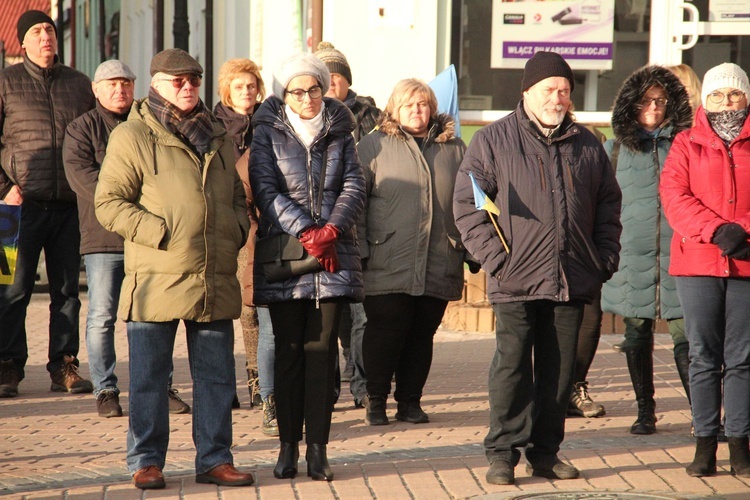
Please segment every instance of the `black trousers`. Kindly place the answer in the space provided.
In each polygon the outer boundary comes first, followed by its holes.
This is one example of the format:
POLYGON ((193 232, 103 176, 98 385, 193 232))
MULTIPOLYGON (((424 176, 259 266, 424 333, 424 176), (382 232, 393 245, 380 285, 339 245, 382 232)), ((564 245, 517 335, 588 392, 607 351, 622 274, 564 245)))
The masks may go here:
POLYGON ((593 362, 601 335, 601 326, 603 314, 600 301, 601 295, 599 292, 591 304, 584 305, 583 319, 579 332, 574 376, 573 383, 586 381, 588 372, 593 362))
POLYGON ((386 294, 388 295, 367 296, 364 303, 367 320, 363 341, 364 366, 367 377, 367 393, 372 396, 387 397, 391 390, 391 380, 395 372, 396 380, 395 400, 403 402, 419 401, 430 370, 433 352, 433 337, 442 320, 447 304, 445 300, 424 296, 412 296, 405 294, 386 294))
POLYGON ((306 428, 306 443, 311 444, 328 444, 333 407, 335 366, 338 340, 337 336, 340 311, 347 302, 343 299, 321 301, 318 309, 314 300, 296 300, 269 304, 275 342, 274 386, 280 442, 295 443, 302 440, 303 421, 306 428))
POLYGON ((571 391, 578 332, 581 324, 584 304, 580 302, 559 303, 546 300, 493 304, 496 317, 496 350, 489 373, 490 429, 484 441, 485 451, 489 461, 500 457, 516 465, 520 457, 519 447, 526 447, 526 460, 532 463, 541 456, 556 455, 564 438, 565 417, 571 391))

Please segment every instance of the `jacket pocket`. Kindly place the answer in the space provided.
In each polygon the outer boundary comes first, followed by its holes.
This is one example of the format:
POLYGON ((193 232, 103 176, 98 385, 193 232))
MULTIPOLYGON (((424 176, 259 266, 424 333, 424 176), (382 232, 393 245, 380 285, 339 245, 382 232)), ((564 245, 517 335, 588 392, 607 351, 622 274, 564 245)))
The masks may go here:
POLYGON ((396 238, 392 238, 396 231, 374 231, 367 234, 367 239, 369 246, 369 258, 367 262, 367 270, 382 270, 387 269, 392 257, 396 238))

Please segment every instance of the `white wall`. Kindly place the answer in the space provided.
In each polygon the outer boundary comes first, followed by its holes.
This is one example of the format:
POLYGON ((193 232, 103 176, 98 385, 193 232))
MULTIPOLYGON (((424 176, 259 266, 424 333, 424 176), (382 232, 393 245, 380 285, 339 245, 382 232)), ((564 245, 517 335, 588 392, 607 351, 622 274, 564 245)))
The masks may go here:
MULTIPOLYGON (((352 70, 354 91, 374 97, 379 107, 383 108, 395 84, 403 78, 416 77, 429 81, 448 65, 450 41, 450 0, 324 0, 323 39, 332 43, 346 55, 352 70)), ((218 87, 218 72, 224 61, 237 57, 249 57, 261 66, 268 93, 270 95, 272 71, 287 57, 304 49, 299 37, 302 22, 298 10, 298 0, 223 0, 214 2, 214 92, 218 87)), ((129 0, 121 3, 121 58, 137 73, 136 97, 146 97, 150 82, 149 67, 153 52, 153 2, 149 0, 129 0)), ((205 65, 204 0, 190 0, 188 8, 190 23, 190 53, 205 65)), ((164 47, 173 47, 172 23, 174 14, 172 2, 165 2, 164 47)))
MULTIPOLYGON (((438 29, 442 38, 446 31, 445 26, 438 26, 438 10, 445 7, 446 2, 431 0, 324 0, 323 40, 331 42, 346 56, 352 71, 352 89, 362 95, 372 96, 380 109, 384 108, 394 86, 401 79, 414 77, 429 81, 445 67, 445 60, 438 61, 438 29)), ((441 47, 440 58, 444 60, 444 52, 441 47)))

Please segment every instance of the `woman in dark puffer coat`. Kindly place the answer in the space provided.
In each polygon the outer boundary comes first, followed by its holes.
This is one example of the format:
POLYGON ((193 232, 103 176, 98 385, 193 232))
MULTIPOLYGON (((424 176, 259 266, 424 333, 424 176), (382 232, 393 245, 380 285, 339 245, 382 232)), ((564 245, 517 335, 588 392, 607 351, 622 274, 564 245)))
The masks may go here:
POLYGON ((612 115, 612 124, 615 137, 604 144, 616 171, 617 179, 623 194, 621 250, 619 269, 602 288, 602 310, 624 316, 626 329, 622 350, 626 353, 628 367, 638 406, 638 417, 629 431, 633 434, 652 434, 656 429, 652 357, 654 325, 657 319, 666 319, 674 342, 674 355, 680 376, 689 398, 688 371, 688 346, 674 279, 668 274, 672 230, 666 220, 658 190, 661 171, 675 136, 692 125, 692 114, 688 94, 679 79, 669 70, 660 66, 647 66, 636 71, 625 81, 616 98, 612 115))
POLYGON ((355 234, 355 223, 363 208, 365 199, 364 180, 351 132, 354 128, 354 118, 343 102, 323 97, 329 86, 330 74, 324 63, 311 54, 298 54, 285 61, 275 75, 273 85, 274 95, 266 100, 253 118, 254 135, 250 157, 250 181, 260 215, 254 267, 254 302, 269 306, 275 339, 275 391, 281 448, 274 474, 276 478, 294 478, 297 472, 298 444, 302 438, 304 421, 306 432, 308 477, 329 482, 333 477, 326 455, 333 405, 338 323, 341 308, 351 300, 362 301, 364 297, 360 257, 355 234), (323 270, 271 283, 266 277, 258 250, 263 239, 284 233, 298 238, 309 254, 318 258, 323 270), (326 167, 324 186, 319 185, 324 161, 326 167), (322 188, 322 206, 317 206, 322 188))

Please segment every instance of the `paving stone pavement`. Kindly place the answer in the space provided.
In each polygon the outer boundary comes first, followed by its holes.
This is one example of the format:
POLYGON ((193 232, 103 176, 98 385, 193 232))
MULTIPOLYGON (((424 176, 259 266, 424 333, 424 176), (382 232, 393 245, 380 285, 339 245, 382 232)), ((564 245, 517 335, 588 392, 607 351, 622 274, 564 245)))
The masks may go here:
MULTIPOLYGON (((691 479, 683 470, 693 455, 689 407, 675 369, 668 335, 656 335, 655 359, 658 434, 634 437, 627 432, 637 412, 624 357, 610 348, 622 337, 604 334, 589 377, 591 395, 608 410, 606 416, 596 419, 572 418, 567 420, 567 435, 560 455, 583 471, 580 480, 554 481, 526 475, 523 458, 516 470, 517 482, 512 486, 487 485, 484 478, 488 467, 481 444, 488 426, 487 371, 494 347, 494 335, 439 330, 436 339, 433 364, 422 404, 432 421, 418 426, 393 420, 390 426, 370 427, 363 424, 363 410, 355 409, 346 382, 334 414, 328 454, 336 477, 332 483, 315 482, 306 477, 304 460, 300 460, 300 476, 293 480, 276 480, 272 475, 279 442, 261 434, 261 411, 249 408, 249 395, 245 387, 244 356, 238 322, 235 351, 241 409, 233 411, 235 465, 256 475, 256 485, 246 488, 227 488, 195 483, 190 415, 171 415, 172 430, 166 467, 167 489, 143 493, 132 486, 124 463, 127 418, 98 418, 93 396, 51 393, 46 369, 48 300, 45 294, 34 294, 27 319, 30 357, 18 398, 0 400, 0 497, 46 499, 214 498, 219 499, 443 499, 466 498, 505 499, 544 493, 557 498, 615 498, 617 493, 645 493, 660 498, 750 498, 750 481, 730 475, 726 444, 719 445, 717 476, 691 479)), ((192 400, 184 332, 176 339, 174 385, 189 404, 192 400)), ((124 324, 117 323, 118 376, 122 402, 127 409, 128 355, 124 324)), ((82 340, 80 356, 83 374, 88 375, 87 354, 82 340)), ((395 414, 395 405, 389 401, 389 416, 395 414)), ((86 302, 84 298, 81 318, 85 318, 86 302)))

